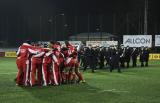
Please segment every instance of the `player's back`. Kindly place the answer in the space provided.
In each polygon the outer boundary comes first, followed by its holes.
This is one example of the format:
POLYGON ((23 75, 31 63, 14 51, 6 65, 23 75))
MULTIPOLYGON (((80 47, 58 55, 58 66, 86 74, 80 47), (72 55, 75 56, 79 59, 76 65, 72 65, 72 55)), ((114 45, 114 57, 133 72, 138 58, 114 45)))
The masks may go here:
POLYGON ((27 59, 29 55, 29 50, 28 52, 29 47, 31 50, 33 47, 29 45, 24 45, 24 44, 20 46, 19 51, 19 56, 17 57, 20 57, 22 59, 27 59))
POLYGON ((52 61, 52 53, 54 52, 48 49, 46 50, 45 48, 45 53, 43 59, 43 63, 48 64, 50 64, 52 61))
POLYGON ((43 57, 45 53, 44 48, 39 47, 35 47, 33 50, 38 52, 38 54, 33 55, 32 60, 33 62, 37 62, 41 63, 43 59, 43 57))

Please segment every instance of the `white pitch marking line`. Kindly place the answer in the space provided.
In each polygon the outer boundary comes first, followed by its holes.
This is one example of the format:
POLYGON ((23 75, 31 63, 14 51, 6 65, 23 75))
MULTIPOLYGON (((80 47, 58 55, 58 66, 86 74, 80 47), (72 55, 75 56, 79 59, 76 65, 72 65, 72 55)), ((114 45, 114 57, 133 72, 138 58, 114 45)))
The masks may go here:
MULTIPOLYGON (((114 89, 111 89, 107 90, 101 90, 97 93, 110 92, 116 92, 119 93, 117 92, 121 93, 119 92, 123 93, 121 92, 126 93, 130 92, 129 91, 119 90, 114 89)), ((93 91, 97 90, 95 89, 89 89, 87 90, 93 91)))
POLYGON ((97 90, 95 89, 89 89, 87 90, 93 91, 97 90))
POLYGON ((5 75, 16 74, 18 72, 11 72, 7 73, 0 73, 0 75, 5 75))
POLYGON ((99 91, 99 93, 108 92, 121 92, 128 93, 129 91, 118 90, 114 89, 109 89, 111 90, 103 90, 99 91))

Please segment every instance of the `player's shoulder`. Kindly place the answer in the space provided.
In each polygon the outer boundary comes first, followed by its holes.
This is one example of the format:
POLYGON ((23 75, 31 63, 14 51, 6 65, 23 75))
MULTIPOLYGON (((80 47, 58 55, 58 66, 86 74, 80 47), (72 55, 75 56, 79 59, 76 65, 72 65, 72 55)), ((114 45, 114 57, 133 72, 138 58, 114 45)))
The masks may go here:
POLYGON ((19 47, 26 48, 31 48, 31 49, 35 47, 31 45, 26 43, 24 43, 19 47))

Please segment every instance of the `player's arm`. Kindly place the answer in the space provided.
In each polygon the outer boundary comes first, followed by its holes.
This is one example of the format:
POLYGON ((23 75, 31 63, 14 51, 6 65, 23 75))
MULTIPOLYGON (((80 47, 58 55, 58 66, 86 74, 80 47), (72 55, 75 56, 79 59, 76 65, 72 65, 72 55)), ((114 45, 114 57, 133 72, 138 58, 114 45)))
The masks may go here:
POLYGON ((35 57, 41 57, 46 53, 44 52, 40 52, 39 54, 32 56, 35 57))
POLYGON ((20 48, 19 46, 17 53, 16 52, 17 58, 19 56, 20 52, 20 48))
POLYGON ((45 54, 47 57, 51 55, 51 54, 54 52, 50 51, 45 54))
POLYGON ((59 65, 59 63, 57 58, 53 53, 52 59, 59 65))
POLYGON ((31 54, 38 54, 40 52, 30 49, 29 47, 28 50, 31 54))

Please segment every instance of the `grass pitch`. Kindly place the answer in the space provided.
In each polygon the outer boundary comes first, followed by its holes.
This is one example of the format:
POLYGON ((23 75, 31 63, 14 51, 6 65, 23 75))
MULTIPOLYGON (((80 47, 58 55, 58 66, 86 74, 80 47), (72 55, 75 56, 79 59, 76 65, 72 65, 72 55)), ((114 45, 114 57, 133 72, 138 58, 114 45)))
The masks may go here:
POLYGON ((160 103, 160 61, 150 61, 149 65, 151 66, 142 68, 140 67, 127 69, 123 69, 121 73, 117 73, 117 71, 110 73, 106 70, 99 70, 95 72, 97 73, 92 74, 89 70, 83 74, 87 83, 85 84, 64 85, 60 86, 42 87, 19 87, 15 85, 14 79, 16 75, 17 69, 15 62, 15 58, 0 58, 0 103, 160 103))

